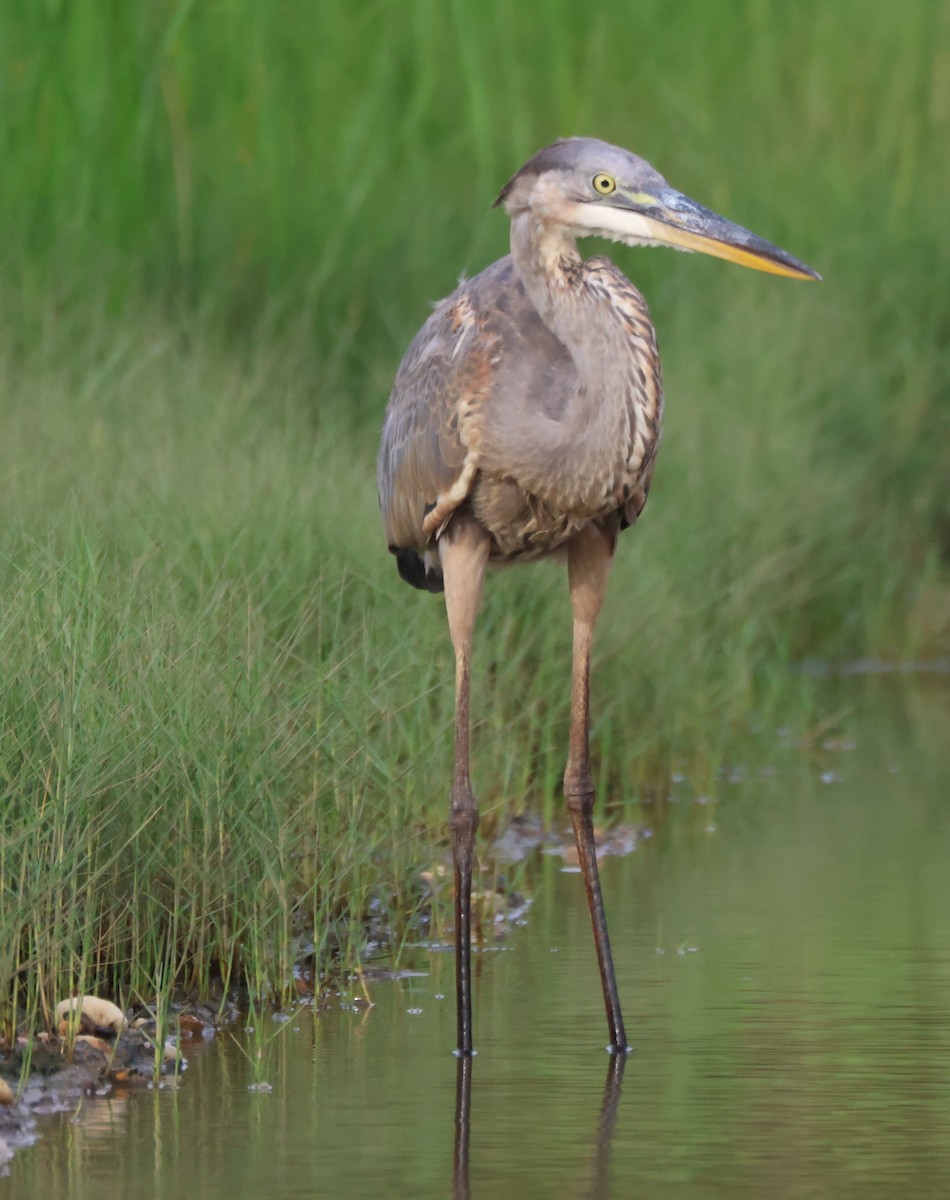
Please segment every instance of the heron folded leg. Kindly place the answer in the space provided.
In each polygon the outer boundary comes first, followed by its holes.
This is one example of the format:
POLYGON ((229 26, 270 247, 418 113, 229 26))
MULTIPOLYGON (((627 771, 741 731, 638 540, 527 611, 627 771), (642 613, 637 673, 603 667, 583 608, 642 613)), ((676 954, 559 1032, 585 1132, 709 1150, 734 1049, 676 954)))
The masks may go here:
POLYGON ((455 920, 458 1051, 461 1055, 472 1055, 471 934, 471 886, 475 834, 478 823, 477 805, 471 786, 469 766, 469 730, 470 665, 472 634, 481 598, 490 543, 488 533, 471 518, 456 516, 438 542, 443 574, 447 614, 456 660, 456 705, 454 774, 451 792, 449 821, 452 837, 455 884, 455 920))
POLYGON ((569 754, 564 777, 564 793, 571 816, 588 899, 601 978, 612 1049, 624 1052, 627 1047, 598 872, 592 821, 594 793, 589 756, 589 693, 591 645, 594 627, 602 605, 612 561, 614 533, 590 525, 571 540, 568 553, 569 583, 574 618, 573 629, 572 702, 569 754))

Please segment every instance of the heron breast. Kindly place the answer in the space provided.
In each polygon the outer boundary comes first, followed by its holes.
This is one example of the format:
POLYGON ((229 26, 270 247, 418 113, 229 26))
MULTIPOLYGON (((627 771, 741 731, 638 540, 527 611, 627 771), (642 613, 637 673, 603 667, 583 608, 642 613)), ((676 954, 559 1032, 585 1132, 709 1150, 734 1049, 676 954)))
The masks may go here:
POLYGON ((511 478, 479 476, 471 495, 471 503, 475 516, 493 538, 492 557, 496 560, 522 560, 542 557, 558 550, 576 533, 592 520, 608 515, 620 506, 612 499, 595 511, 563 510, 528 492, 511 478))

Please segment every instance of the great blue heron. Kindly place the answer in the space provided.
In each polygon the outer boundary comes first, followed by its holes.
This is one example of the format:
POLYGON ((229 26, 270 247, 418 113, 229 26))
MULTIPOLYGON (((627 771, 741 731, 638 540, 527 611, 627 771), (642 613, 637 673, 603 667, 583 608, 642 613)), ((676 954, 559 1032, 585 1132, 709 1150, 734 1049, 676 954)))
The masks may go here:
POLYGON ((760 270, 801 279, 818 279, 817 273, 791 255, 678 193, 643 159, 598 139, 569 138, 542 149, 515 174, 497 198, 511 219, 511 253, 461 285, 436 307, 411 344, 401 364, 388 405, 378 462, 378 490, 388 543, 402 578, 420 590, 443 591, 456 661, 455 760, 449 818, 454 859, 458 1053, 472 1054, 471 971, 471 878, 478 813, 469 773, 470 648, 486 567, 566 554, 573 616, 573 664, 569 749, 563 784, 587 892, 609 1026, 611 1050, 627 1049, 600 886, 592 824, 594 793, 589 763, 589 666, 593 631, 603 600, 618 534, 637 520, 647 500, 663 414, 660 363, 646 301, 606 257, 580 258, 576 239, 593 235, 633 245, 662 245, 714 255, 760 270))

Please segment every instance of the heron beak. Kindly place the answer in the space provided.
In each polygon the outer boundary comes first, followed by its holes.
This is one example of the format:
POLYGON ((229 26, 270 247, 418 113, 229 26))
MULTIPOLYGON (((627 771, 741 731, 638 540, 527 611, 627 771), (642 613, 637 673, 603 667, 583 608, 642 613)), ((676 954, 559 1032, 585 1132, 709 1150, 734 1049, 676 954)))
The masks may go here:
POLYGON ((620 188, 612 199, 617 207, 636 213, 652 241, 683 250, 708 254, 754 269, 797 279, 820 280, 821 276, 811 268, 788 253, 740 226, 729 221, 671 188, 665 187, 653 191, 627 192, 620 188))

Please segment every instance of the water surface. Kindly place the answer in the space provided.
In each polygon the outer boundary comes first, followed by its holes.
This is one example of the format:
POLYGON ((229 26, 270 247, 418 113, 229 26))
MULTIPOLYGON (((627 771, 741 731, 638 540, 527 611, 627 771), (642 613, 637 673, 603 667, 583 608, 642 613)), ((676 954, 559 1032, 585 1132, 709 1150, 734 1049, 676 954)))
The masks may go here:
MULTIPOLYGON (((712 803, 700 804, 688 779, 676 784, 671 803, 652 809, 655 834, 625 858, 605 858, 602 873, 627 1024, 635 1045, 620 1079, 604 1049, 606 1031, 581 880, 556 857, 538 856, 527 873, 534 905, 499 949, 477 955, 476 1058, 472 1064, 468 1140, 458 1135, 452 955, 418 950, 403 962, 426 975, 370 985, 375 1008, 361 1012, 347 993, 317 1017, 303 1009, 288 1023, 268 1025, 263 1073, 274 1091, 251 1093, 256 1072, 228 1034, 195 1053, 179 1088, 87 1102, 81 1113, 14 1158, 0 1193, 16 1198, 293 1197, 573 1197, 933 1197, 950 1195, 950 817, 946 788, 950 719, 945 680, 924 688, 895 681, 840 685, 843 720, 801 748, 801 730, 766 731, 746 761, 726 766, 712 803)), ((239 1044, 250 1053, 254 1040, 241 1030, 239 1044)))

